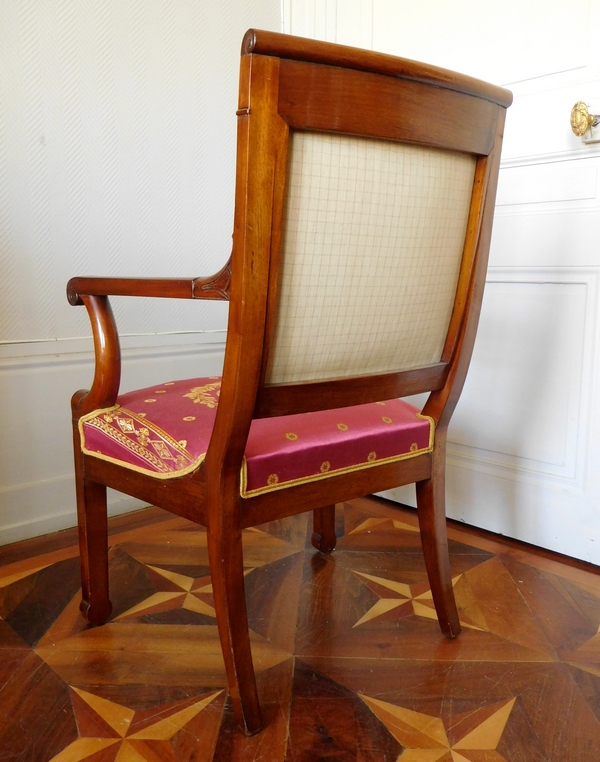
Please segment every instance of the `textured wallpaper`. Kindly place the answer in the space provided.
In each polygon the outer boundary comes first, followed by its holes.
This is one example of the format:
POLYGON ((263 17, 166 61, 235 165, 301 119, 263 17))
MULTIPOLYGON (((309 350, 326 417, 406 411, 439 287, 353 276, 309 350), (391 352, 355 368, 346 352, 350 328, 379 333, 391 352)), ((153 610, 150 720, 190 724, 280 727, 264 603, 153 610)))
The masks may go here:
MULTIPOLYGON (((73 275, 196 276, 217 270, 230 254, 232 225, 237 86, 240 42, 247 27, 280 29, 280 3, 270 0, 0 0, 0 342, 41 341, 90 335, 84 310, 70 308, 64 296, 66 280, 73 275)), ((224 305, 148 300, 114 300, 120 331, 133 334, 221 329, 226 326, 224 305)))

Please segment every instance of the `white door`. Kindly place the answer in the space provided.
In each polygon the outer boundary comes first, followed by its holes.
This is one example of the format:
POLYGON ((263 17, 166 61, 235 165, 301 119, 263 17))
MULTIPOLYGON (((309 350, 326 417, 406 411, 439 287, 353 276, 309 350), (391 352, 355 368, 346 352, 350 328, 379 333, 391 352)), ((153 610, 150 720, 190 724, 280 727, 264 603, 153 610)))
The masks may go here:
MULTIPOLYGON (((585 144, 570 132, 569 117, 572 104, 582 99, 600 114, 600 3, 596 0, 469 0, 431 0, 426 4, 403 0, 284 0, 284 25, 287 32, 366 47, 451 68, 509 87, 516 97, 508 115, 488 280, 478 338, 468 379, 450 429, 448 463, 447 512, 453 518, 600 565, 600 395, 598 391, 600 320, 598 285, 600 270, 600 143, 585 144)), ((387 494, 397 500, 414 504, 414 488, 402 488, 387 494)))

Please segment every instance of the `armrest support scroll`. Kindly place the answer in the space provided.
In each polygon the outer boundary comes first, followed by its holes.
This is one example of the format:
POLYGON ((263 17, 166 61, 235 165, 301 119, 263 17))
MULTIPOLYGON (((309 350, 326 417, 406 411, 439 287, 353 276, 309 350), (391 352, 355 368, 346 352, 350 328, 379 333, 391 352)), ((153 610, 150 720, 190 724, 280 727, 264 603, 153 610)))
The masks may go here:
POLYGON ((72 405, 74 416, 78 417, 96 409, 110 407, 115 404, 119 389, 121 370, 121 360, 119 338, 116 325, 110 304, 107 296, 87 295, 82 295, 81 299, 87 310, 91 321, 96 359, 94 380, 91 389, 76 392, 72 400, 72 405))

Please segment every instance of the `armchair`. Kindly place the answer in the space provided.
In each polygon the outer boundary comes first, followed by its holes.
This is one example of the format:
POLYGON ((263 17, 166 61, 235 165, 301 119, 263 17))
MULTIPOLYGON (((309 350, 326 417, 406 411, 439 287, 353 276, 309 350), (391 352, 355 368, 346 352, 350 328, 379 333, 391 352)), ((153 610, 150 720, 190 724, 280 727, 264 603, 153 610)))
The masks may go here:
POLYGON ((505 112, 513 97, 508 91, 452 72, 392 56, 252 29, 242 40, 233 252, 230 262, 215 277, 190 279, 73 278, 68 285, 69 302, 88 308, 97 359, 92 389, 74 394, 72 408, 82 580, 82 614, 95 625, 110 617, 107 550, 106 487, 112 487, 206 526, 215 609, 229 687, 237 720, 247 734, 262 728, 251 653, 243 582, 242 529, 311 509, 314 514, 313 546, 324 553, 334 550, 334 503, 408 483, 416 483, 420 529, 428 574, 441 630, 450 639, 461 632, 450 577, 445 521, 444 492, 446 430, 465 378, 472 351, 484 287, 505 112), (160 386, 119 395, 120 359, 118 334, 107 297, 113 295, 230 300, 229 323, 222 379, 171 380, 160 386), (422 412, 399 398, 430 392, 422 412))

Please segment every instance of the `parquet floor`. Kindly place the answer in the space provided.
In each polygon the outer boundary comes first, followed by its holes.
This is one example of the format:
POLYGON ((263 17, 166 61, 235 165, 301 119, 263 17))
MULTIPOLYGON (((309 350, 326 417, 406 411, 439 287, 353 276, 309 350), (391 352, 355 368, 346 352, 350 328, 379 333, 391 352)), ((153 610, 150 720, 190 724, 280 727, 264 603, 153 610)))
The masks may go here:
POLYGON ((330 558, 312 550, 307 514, 245 532, 246 579, 255 663, 267 727, 261 734, 247 739, 236 729, 228 700, 213 612, 204 529, 154 508, 112 521, 111 577, 114 612, 110 622, 101 628, 88 627, 79 614, 79 571, 74 530, 0 549, 0 759, 23 762, 313 762, 317 760, 372 762, 594 762, 600 760, 600 575, 454 525, 450 530, 452 567, 464 633, 449 643, 439 632, 426 579, 414 513, 377 499, 365 499, 338 506, 339 545, 330 558))

